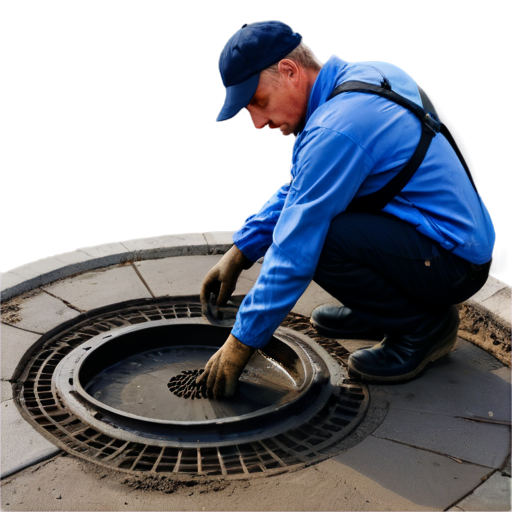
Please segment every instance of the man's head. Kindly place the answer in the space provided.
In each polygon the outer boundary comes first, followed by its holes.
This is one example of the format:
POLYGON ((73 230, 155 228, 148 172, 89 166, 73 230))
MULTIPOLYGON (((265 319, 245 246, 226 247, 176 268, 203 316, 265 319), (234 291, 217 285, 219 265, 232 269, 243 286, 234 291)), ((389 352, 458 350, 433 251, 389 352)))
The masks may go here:
POLYGON ((221 121, 233 117, 245 106, 250 113, 255 127, 261 128, 267 125, 271 128, 279 128, 286 135, 300 131, 305 118, 310 91, 321 66, 309 48, 301 42, 301 35, 292 32, 291 28, 280 22, 272 21, 244 25, 227 43, 220 57, 219 66, 222 78, 227 90, 225 103, 217 119, 221 121))

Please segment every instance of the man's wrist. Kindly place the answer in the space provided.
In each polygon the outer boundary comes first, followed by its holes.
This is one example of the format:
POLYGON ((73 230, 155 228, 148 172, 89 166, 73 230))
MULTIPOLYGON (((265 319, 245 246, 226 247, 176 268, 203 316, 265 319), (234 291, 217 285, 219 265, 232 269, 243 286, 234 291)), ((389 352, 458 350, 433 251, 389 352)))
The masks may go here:
POLYGON ((244 270, 251 268, 254 263, 254 262, 249 259, 236 245, 237 244, 233 244, 232 248, 229 250, 232 250, 236 259, 237 264, 244 270))
POLYGON ((237 351, 238 351, 242 353, 249 353, 253 354, 256 349, 253 347, 247 345, 242 342, 232 334, 230 334, 230 337, 233 344, 237 351))

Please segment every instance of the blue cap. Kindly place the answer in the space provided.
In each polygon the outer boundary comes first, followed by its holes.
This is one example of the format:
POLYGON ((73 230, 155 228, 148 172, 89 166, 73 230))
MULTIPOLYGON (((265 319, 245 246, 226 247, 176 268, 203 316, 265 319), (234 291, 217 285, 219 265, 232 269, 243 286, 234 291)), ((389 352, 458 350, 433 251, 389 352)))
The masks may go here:
POLYGON ((252 100, 258 86, 260 72, 282 59, 299 45, 302 38, 300 34, 294 33, 288 25, 278 21, 267 21, 243 25, 229 40, 222 51, 219 62, 219 69, 226 91, 226 99, 217 121, 226 120, 234 116, 252 100))

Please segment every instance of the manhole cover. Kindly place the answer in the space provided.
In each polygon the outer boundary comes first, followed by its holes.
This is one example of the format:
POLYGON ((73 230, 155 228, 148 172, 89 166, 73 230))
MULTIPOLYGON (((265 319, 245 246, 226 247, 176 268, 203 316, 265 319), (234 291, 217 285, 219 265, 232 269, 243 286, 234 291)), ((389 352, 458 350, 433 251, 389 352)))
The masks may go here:
POLYGON ((339 453, 339 444, 362 421, 368 405, 368 394, 365 385, 345 381, 346 374, 336 353, 339 345, 326 341, 323 348, 306 336, 291 329, 280 327, 264 350, 257 351, 243 373, 235 397, 221 400, 207 399, 194 385, 199 370, 226 339, 230 329, 209 324, 201 318, 199 302, 167 299, 139 304, 118 304, 117 308, 54 331, 26 360, 23 373, 14 388, 16 401, 26 419, 55 444, 68 452, 93 462, 123 471, 170 473, 176 476, 221 476, 235 478, 281 472, 318 462, 339 453))

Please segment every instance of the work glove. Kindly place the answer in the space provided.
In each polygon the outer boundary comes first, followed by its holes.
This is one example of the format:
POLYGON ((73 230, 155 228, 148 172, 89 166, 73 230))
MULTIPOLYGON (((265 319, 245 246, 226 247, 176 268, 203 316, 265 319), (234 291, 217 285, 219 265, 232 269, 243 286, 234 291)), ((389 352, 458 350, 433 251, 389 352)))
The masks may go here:
POLYGON ((253 263, 234 245, 233 245, 217 264, 210 270, 204 279, 201 288, 200 297, 203 315, 208 318, 208 303, 212 293, 216 295, 217 299, 216 305, 221 307, 225 305, 235 289, 237 281, 241 272, 251 267, 253 263))
POLYGON ((199 384, 205 379, 207 379, 207 396, 215 399, 223 397, 228 397, 234 394, 239 377, 256 349, 243 344, 232 335, 229 335, 228 339, 222 346, 210 359, 206 365, 203 373, 197 378, 196 383, 199 384))

